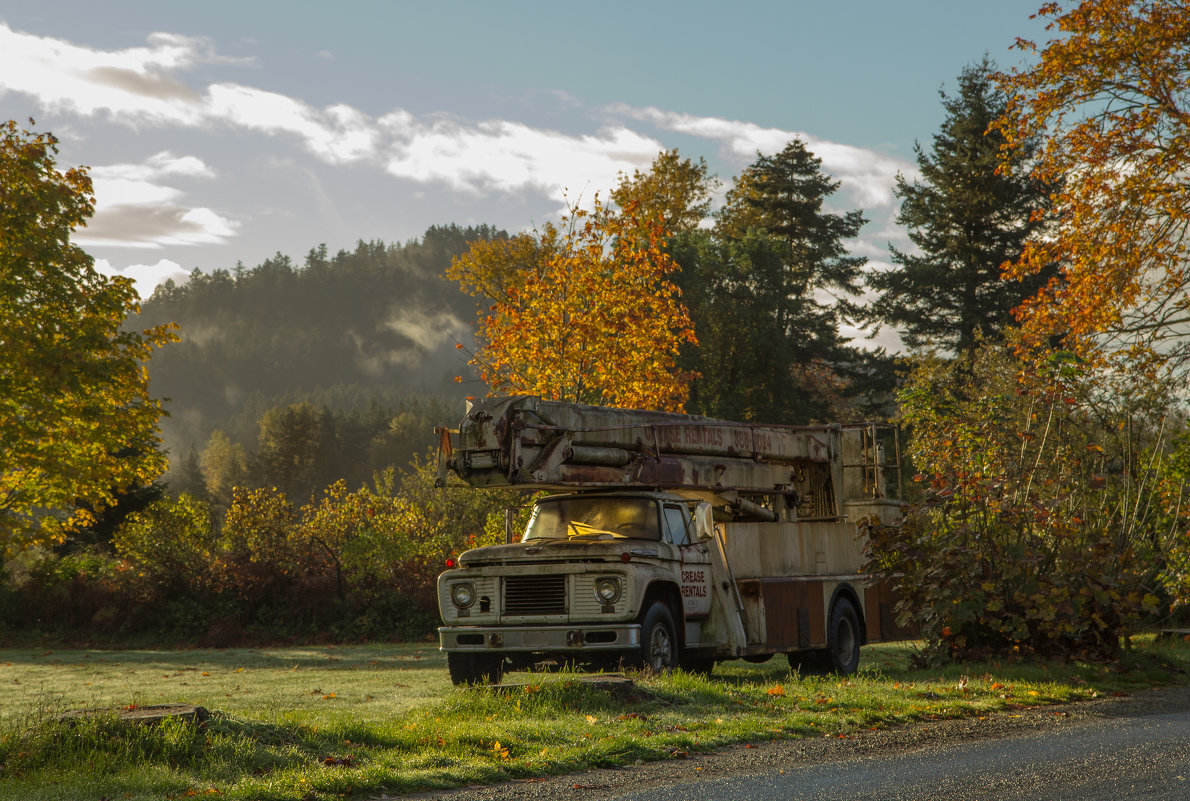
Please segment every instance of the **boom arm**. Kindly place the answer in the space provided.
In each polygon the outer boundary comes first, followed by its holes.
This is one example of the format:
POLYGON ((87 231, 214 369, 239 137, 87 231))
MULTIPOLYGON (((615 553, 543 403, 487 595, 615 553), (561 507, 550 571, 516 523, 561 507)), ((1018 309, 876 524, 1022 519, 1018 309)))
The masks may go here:
POLYGON ((522 396, 487 399, 471 406, 459 429, 443 439, 443 473, 448 468, 472 486, 518 486, 528 488, 653 488, 747 495, 782 495, 799 506, 801 516, 830 516, 836 514, 833 488, 839 484, 840 426, 801 427, 745 424, 691 415, 606 408, 522 396))

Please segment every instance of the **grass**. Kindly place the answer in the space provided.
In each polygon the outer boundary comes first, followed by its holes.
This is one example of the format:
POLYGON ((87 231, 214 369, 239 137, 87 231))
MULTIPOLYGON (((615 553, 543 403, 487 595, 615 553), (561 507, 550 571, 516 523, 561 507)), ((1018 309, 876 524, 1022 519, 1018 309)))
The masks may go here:
POLYGON ((712 679, 679 673, 664 677, 639 677, 628 698, 618 689, 576 681, 575 674, 511 674, 506 681, 522 684, 506 692, 450 687, 443 658, 433 647, 393 646, 121 652, 0 650, 0 799, 151 799, 207 796, 234 799, 330 799, 424 790, 673 757, 735 743, 805 736, 848 736, 858 731, 941 717, 976 716, 1026 705, 1053 704, 1184 680, 1190 665, 1190 644, 1147 640, 1118 665, 977 665, 918 672, 907 667, 912 647, 897 643, 866 648, 858 675, 850 677, 791 675, 783 657, 758 665, 735 661, 718 666, 712 679), (215 713, 202 729, 175 721, 153 726, 120 723, 113 714, 68 724, 55 717, 66 709, 142 706, 169 702, 203 705, 215 713))

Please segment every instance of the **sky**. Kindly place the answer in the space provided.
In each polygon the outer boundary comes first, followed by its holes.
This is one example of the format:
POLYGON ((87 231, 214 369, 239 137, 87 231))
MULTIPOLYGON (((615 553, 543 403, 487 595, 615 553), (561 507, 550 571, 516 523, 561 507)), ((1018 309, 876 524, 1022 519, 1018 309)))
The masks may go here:
POLYGON ((915 177, 914 142, 927 146, 944 118, 938 91, 953 88, 960 70, 988 55, 1003 68, 1022 63, 1015 37, 1045 39, 1041 21, 1029 19, 1041 0, 759 0, 572 3, 343 0, 335 4, 269 0, 166 2, 159 0, 0 0, 0 119, 29 120, 60 138, 59 166, 87 165, 95 184, 96 214, 75 237, 105 273, 131 276, 144 297, 165 279, 183 280, 190 271, 253 266, 280 251, 299 264, 314 246, 351 250, 359 239, 401 243, 420 237, 431 225, 489 224, 512 232, 533 228, 613 187, 617 175, 645 169, 662 149, 706 160, 724 187, 760 153, 775 153, 799 136, 841 185, 831 202, 838 211, 862 208, 869 222, 850 248, 878 270, 888 265, 888 243, 906 247, 905 233, 895 225, 895 176, 915 177))

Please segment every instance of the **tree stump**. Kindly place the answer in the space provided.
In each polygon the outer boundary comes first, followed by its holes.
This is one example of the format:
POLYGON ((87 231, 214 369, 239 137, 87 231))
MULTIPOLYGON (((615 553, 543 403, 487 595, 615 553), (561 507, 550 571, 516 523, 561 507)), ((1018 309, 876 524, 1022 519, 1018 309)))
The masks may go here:
POLYGON ((114 717, 119 721, 146 725, 154 725, 168 719, 176 719, 201 727, 211 715, 205 707, 178 703, 142 706, 132 704, 127 707, 71 710, 56 716, 57 720, 72 722, 89 719, 114 717))

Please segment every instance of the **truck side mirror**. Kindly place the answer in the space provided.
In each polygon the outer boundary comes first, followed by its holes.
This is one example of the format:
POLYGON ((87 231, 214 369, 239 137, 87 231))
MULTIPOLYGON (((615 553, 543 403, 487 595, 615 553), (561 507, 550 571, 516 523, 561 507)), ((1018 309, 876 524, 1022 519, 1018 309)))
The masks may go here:
POLYGON ((714 524, 711 504, 704 502, 700 502, 695 509, 694 518, 694 524, 697 537, 700 542, 706 542, 713 538, 714 534, 714 524))
POLYGON ((515 535, 515 510, 511 508, 505 508, 504 514, 505 544, 511 544, 516 542, 515 535))

